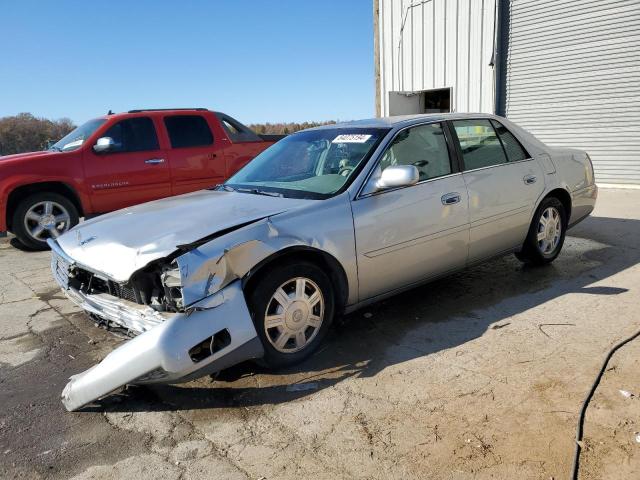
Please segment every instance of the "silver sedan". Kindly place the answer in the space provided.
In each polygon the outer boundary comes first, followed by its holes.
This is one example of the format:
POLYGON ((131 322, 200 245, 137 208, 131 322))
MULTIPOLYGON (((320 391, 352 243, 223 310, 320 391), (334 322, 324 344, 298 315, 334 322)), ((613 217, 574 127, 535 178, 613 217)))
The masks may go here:
POLYGON ((275 368, 301 362, 320 345, 335 316, 498 255, 513 253, 524 262, 540 266, 553 261, 561 251, 566 231, 593 211, 597 193, 591 161, 584 151, 549 147, 504 118, 482 114, 451 114, 385 118, 332 125, 292 134, 265 151, 225 183, 211 189, 136 206, 87 221, 55 240, 51 239, 53 274, 69 298, 105 327, 125 332, 133 337, 92 368, 71 378, 62 395, 66 408, 73 411, 127 384, 184 382, 253 358, 275 368))

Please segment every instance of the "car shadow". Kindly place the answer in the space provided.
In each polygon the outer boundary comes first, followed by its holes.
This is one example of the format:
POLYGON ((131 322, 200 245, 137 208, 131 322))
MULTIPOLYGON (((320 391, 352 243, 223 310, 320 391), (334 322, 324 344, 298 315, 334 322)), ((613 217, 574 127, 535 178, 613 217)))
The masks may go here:
MULTIPOLYGON (((287 402, 310 395, 353 377, 373 377, 388 367, 445 350, 457 348, 493 329, 507 328, 513 316, 567 294, 617 295, 628 290, 604 285, 590 286, 637 264, 640 260, 640 249, 636 247, 640 232, 640 221, 614 218, 591 217, 571 230, 563 252, 553 264, 537 268, 524 266, 511 255, 500 258, 411 290, 339 319, 318 351, 304 362, 294 367, 269 373, 256 364, 247 362, 220 373, 217 377, 178 385, 157 385, 141 387, 129 387, 121 393, 109 396, 87 407, 83 411, 166 411, 244 407, 287 402)), ((581 319, 577 313, 574 322, 579 326, 581 319)))
POLYGON ((22 243, 15 237, 13 237, 9 239, 9 244, 13 247, 24 252, 35 252, 38 250, 33 249, 22 243))

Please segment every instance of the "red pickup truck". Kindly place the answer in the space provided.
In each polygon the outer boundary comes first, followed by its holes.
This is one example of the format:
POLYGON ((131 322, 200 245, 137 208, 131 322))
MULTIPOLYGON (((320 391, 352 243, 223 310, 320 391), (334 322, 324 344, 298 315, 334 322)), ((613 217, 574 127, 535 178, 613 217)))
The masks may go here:
POLYGON ((223 181, 281 137, 275 136, 259 136, 238 121, 222 113, 199 108, 181 109, 132 110, 126 113, 111 114, 91 120, 76 129, 45 151, 5 156, 0 157, 0 236, 11 230, 23 245, 35 249, 47 249, 46 239, 60 235, 78 223, 79 217, 104 213, 147 201, 202 189, 223 181))

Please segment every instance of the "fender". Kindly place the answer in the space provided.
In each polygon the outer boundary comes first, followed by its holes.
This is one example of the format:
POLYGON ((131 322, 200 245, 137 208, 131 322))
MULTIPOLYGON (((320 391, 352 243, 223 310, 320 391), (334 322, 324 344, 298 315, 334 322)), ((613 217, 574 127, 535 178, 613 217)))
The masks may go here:
POLYGON ((9 223, 10 215, 13 213, 8 211, 11 195, 19 189, 23 188, 27 188, 33 192, 47 190, 46 184, 55 184, 60 186, 74 196, 75 203, 80 206, 81 214, 93 213, 90 198, 82 189, 82 184, 63 176, 45 177, 34 174, 23 175, 10 177, 0 184, 0 232, 6 231, 9 223))

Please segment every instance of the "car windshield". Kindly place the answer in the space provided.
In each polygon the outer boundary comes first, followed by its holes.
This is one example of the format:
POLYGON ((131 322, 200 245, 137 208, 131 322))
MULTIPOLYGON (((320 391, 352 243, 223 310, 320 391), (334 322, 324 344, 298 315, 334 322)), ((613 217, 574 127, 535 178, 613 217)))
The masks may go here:
POLYGON ((299 132, 286 137, 261 153, 219 188, 235 191, 300 198, 327 198, 337 193, 354 177, 389 130, 378 128, 328 128, 299 132))
POLYGON ((100 126, 107 121, 104 119, 93 119, 78 127, 50 147, 49 150, 61 151, 71 151, 80 147, 88 137, 90 137, 100 126))

